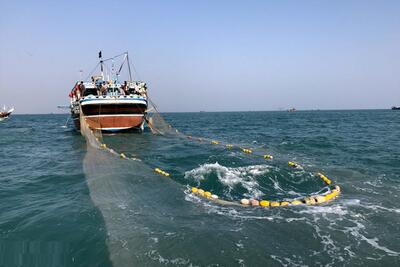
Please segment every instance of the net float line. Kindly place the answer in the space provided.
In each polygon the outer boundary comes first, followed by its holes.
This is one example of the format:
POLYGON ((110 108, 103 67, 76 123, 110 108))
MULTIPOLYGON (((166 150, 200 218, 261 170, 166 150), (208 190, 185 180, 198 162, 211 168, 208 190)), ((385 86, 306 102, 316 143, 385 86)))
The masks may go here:
MULTIPOLYGON (((195 187, 191 188, 190 193, 192 194, 211 201, 221 205, 225 205, 245 207, 279 207, 303 205, 319 205, 330 201, 336 198, 340 195, 341 191, 340 187, 337 185, 331 186, 332 182, 327 176, 319 172, 314 175, 324 181, 327 186, 329 186, 329 191, 323 194, 318 194, 310 195, 305 197, 288 200, 289 199, 284 200, 248 199, 244 198, 239 201, 235 201, 220 199, 217 195, 203 189, 195 187)), ((123 153, 119 153, 102 142, 102 136, 96 136, 95 132, 90 129, 90 133, 95 136, 94 141, 97 147, 110 153, 124 160, 130 160, 141 161, 138 157, 130 157, 123 153)), ((222 144, 220 141, 212 140, 209 142, 214 145, 221 145, 229 149, 238 148, 246 154, 252 154, 254 150, 247 148, 243 148, 230 144, 222 144)), ((165 177, 171 177, 171 174, 159 168, 154 168, 154 172, 165 177)), ((295 168, 302 168, 302 166, 295 162, 289 161, 288 166, 295 168)), ((267 160, 272 160, 274 156, 267 154, 262 155, 262 157, 267 160)), ((203 138, 194 138, 188 135, 188 138, 202 142, 207 139, 203 138)))
POLYGON ((266 200, 248 199, 244 198, 239 201, 232 201, 220 199, 217 195, 213 194, 210 192, 200 188, 194 187, 191 188, 190 193, 200 197, 222 205, 226 205, 246 207, 282 207, 286 206, 309 205, 319 205, 330 201, 336 198, 340 195, 341 191, 340 187, 337 185, 331 189, 327 192, 323 194, 312 195, 300 198, 293 199, 289 200, 266 200))

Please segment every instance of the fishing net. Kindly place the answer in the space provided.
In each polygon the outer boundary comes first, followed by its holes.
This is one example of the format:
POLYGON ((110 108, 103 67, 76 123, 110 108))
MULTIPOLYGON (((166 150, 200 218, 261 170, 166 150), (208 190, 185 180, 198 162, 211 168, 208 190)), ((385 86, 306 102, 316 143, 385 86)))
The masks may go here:
POLYGON ((151 107, 150 107, 148 115, 146 119, 147 124, 151 130, 153 134, 166 135, 181 135, 181 133, 176 129, 166 122, 158 110, 157 106, 149 99, 148 98, 151 107))
MULTIPOLYGON (((90 126, 81 111, 80 119, 81 133, 86 139, 88 148, 86 158, 85 174, 89 177, 98 170, 107 166, 106 171, 115 170, 118 174, 118 168, 116 168, 115 156, 128 160, 139 160, 136 158, 127 157, 124 153, 120 153, 109 147, 104 143, 100 125, 90 120, 90 126), (107 160, 103 152, 108 152, 110 158, 107 160)), ((190 139, 202 142, 206 140, 210 144, 232 150, 237 150, 250 155, 268 160, 272 159, 271 155, 265 154, 263 155, 251 149, 240 146, 230 144, 226 144, 218 141, 184 135, 167 123, 159 112, 154 103, 150 101, 152 112, 145 118, 147 123, 153 134, 165 136, 176 136, 190 139)), ((253 199, 255 204, 251 204, 251 206, 275 206, 298 205, 302 204, 313 205, 325 202, 337 197, 340 193, 340 189, 337 185, 332 191, 328 188, 331 182, 327 177, 319 173, 315 175, 323 180, 326 184, 322 191, 327 191, 321 194, 322 190, 302 199, 296 199, 280 201, 266 201, 264 200, 260 201, 253 199)), ((194 187, 192 193, 206 198, 223 205, 237 205, 250 206, 250 200, 242 198, 241 203, 232 201, 222 200, 208 192, 204 191, 203 189, 194 187)), ((288 166, 294 169, 299 169, 303 170, 303 167, 297 163, 289 161, 288 166)), ((158 168, 153 168, 154 172, 164 176, 170 177, 169 173, 158 168)), ((143 164, 142 169, 145 165, 147 164, 143 164)))
POLYGON ((90 145, 96 148, 100 148, 101 143, 102 139, 102 133, 100 129, 100 125, 95 125, 98 123, 93 121, 92 122, 92 130, 89 126, 87 122, 85 117, 83 115, 82 109, 80 109, 80 131, 82 135, 83 136, 84 136, 89 146, 90 145))
MULTIPOLYGON (((157 225, 168 225, 171 216, 178 217, 184 208, 191 210, 190 206, 182 195, 182 189, 172 179, 161 179, 145 162, 129 157, 122 157, 123 154, 116 151, 107 143, 99 127, 91 119, 88 123, 81 111, 80 122, 80 131, 85 138, 87 147, 83 162, 83 169, 92 202, 101 213, 107 235, 106 241, 109 258, 113 266, 144 266, 143 260, 147 260, 146 254, 149 250, 156 249, 158 245, 151 241, 151 237, 158 231, 157 225), (166 207, 159 203, 171 203, 166 207), (165 216, 166 211, 169 216, 165 216)), ((179 232, 178 227, 172 226, 175 230, 168 226, 168 231, 179 232)))

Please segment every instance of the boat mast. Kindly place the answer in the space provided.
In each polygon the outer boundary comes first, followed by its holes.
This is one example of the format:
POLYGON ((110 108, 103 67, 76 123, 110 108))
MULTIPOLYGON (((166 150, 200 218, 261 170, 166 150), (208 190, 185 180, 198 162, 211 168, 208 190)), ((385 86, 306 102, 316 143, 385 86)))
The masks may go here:
POLYGON ((99 51, 99 56, 101 68, 101 73, 102 79, 104 82, 104 78, 103 65, 102 53, 103 52, 99 51))
POLYGON ((127 61, 127 52, 126 52, 123 54, 124 56, 123 60, 117 72, 116 73, 116 77, 117 81, 119 80, 119 76, 122 69, 124 65, 125 61, 127 61))
POLYGON ((126 57, 128 65, 128 69, 129 73, 130 81, 132 81, 132 77, 131 73, 130 62, 128 52, 126 52, 126 57))

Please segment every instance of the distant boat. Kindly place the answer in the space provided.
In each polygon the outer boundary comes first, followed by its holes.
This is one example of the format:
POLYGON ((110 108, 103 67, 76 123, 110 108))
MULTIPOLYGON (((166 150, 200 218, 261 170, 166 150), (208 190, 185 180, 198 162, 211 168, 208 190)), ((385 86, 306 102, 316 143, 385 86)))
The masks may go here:
POLYGON ((0 110, 0 121, 3 121, 7 119, 8 117, 9 119, 9 117, 14 110, 14 108, 7 109, 5 106, 0 110))
POLYGON ((286 110, 289 112, 295 112, 297 110, 295 108, 291 108, 286 110))
POLYGON ((390 109, 395 110, 400 110, 400 106, 394 106, 390 109))

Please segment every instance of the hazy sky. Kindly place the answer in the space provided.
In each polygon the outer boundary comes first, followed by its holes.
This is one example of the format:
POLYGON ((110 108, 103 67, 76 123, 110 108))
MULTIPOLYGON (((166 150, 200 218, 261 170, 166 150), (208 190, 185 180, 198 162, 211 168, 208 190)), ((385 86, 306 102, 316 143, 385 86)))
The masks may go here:
POLYGON ((86 75, 97 63, 97 53, 101 49, 105 58, 129 50, 140 79, 148 82, 150 96, 162 111, 188 111, 271 110, 292 107, 305 109, 387 108, 395 104, 400 105, 400 1, 167 1, 12 1, 0 0, 0 104, 14 105, 19 113, 40 113, 57 112, 57 105, 69 104, 68 92, 79 77, 79 69, 84 70, 86 75))

